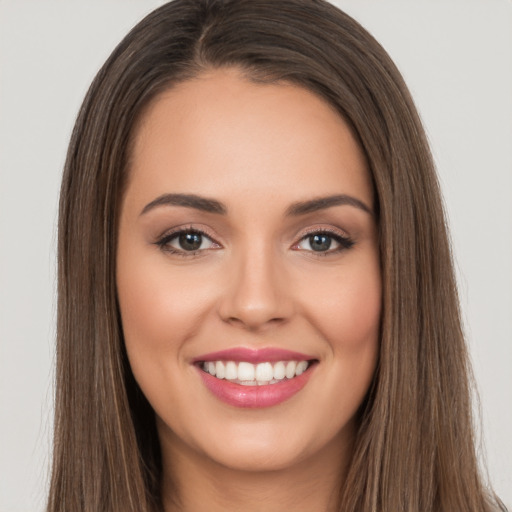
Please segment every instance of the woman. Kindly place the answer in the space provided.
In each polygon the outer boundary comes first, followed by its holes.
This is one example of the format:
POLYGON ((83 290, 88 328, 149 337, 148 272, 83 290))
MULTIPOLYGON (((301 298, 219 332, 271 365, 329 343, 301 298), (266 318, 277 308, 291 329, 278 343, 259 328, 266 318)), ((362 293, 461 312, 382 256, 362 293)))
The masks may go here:
POLYGON ((326 2, 301 0, 201 1, 175 1, 156 10, 131 31, 100 71, 85 100, 73 134, 62 187, 59 235, 58 379, 53 477, 48 510, 289 510, 496 510, 498 505, 479 477, 473 441, 467 359, 438 185, 422 127, 404 83, 384 50, 355 22, 326 2))

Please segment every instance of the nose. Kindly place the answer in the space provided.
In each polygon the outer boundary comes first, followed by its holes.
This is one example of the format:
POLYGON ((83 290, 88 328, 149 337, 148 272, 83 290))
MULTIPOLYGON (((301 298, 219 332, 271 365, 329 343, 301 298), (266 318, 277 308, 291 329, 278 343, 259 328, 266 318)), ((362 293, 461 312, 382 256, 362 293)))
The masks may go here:
POLYGON ((227 285, 218 306, 218 312, 223 321, 250 331, 257 331, 275 325, 284 323, 290 319, 293 313, 293 302, 291 296, 291 284, 287 278, 283 262, 270 250, 261 247, 257 249, 254 245, 242 253, 234 256, 227 270, 227 285))

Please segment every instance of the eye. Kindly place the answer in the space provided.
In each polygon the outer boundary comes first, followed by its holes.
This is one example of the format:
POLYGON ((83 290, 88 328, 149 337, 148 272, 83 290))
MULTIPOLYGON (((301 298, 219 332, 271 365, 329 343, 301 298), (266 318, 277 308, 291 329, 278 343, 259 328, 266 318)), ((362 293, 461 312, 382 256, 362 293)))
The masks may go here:
POLYGON ((185 256, 197 253, 197 252, 210 249, 218 248, 221 246, 215 242, 207 235, 199 230, 188 229, 173 232, 164 236, 159 240, 156 243, 162 250, 176 254, 179 254, 185 256))
POLYGON ((331 254, 353 247, 354 243, 351 239, 340 234, 323 231, 319 231, 317 232, 311 233, 301 239, 301 240, 294 248, 299 250, 310 251, 318 253, 331 254))

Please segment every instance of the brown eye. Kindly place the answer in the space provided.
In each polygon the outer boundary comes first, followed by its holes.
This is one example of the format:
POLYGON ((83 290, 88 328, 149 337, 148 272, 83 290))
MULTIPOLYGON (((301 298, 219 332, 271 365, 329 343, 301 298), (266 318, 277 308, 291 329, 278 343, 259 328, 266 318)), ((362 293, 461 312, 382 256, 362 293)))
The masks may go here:
POLYGON ((208 236, 204 233, 200 231, 187 229, 168 234, 161 238, 156 244, 163 250, 171 253, 183 255, 192 254, 205 250, 220 248, 220 245, 215 242, 208 236))
POLYGON ((180 233, 177 240, 180 248, 186 251, 195 251, 200 249, 203 241, 203 235, 199 233, 193 232, 180 233))

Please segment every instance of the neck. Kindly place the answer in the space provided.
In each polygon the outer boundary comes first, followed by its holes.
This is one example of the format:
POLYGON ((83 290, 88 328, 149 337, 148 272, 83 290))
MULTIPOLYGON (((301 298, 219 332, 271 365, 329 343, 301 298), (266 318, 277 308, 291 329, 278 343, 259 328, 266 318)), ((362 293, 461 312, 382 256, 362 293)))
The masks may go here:
POLYGON ((163 481, 162 494, 165 512, 226 512, 235 511, 254 512, 264 510, 268 512, 282 512, 282 510, 292 510, 296 512, 332 512, 337 511, 339 492, 346 474, 352 445, 340 439, 335 440, 314 456, 298 461, 289 467, 267 471, 263 470, 253 471, 241 470, 224 466, 206 457, 174 439, 169 443, 161 438, 163 461, 163 481))

